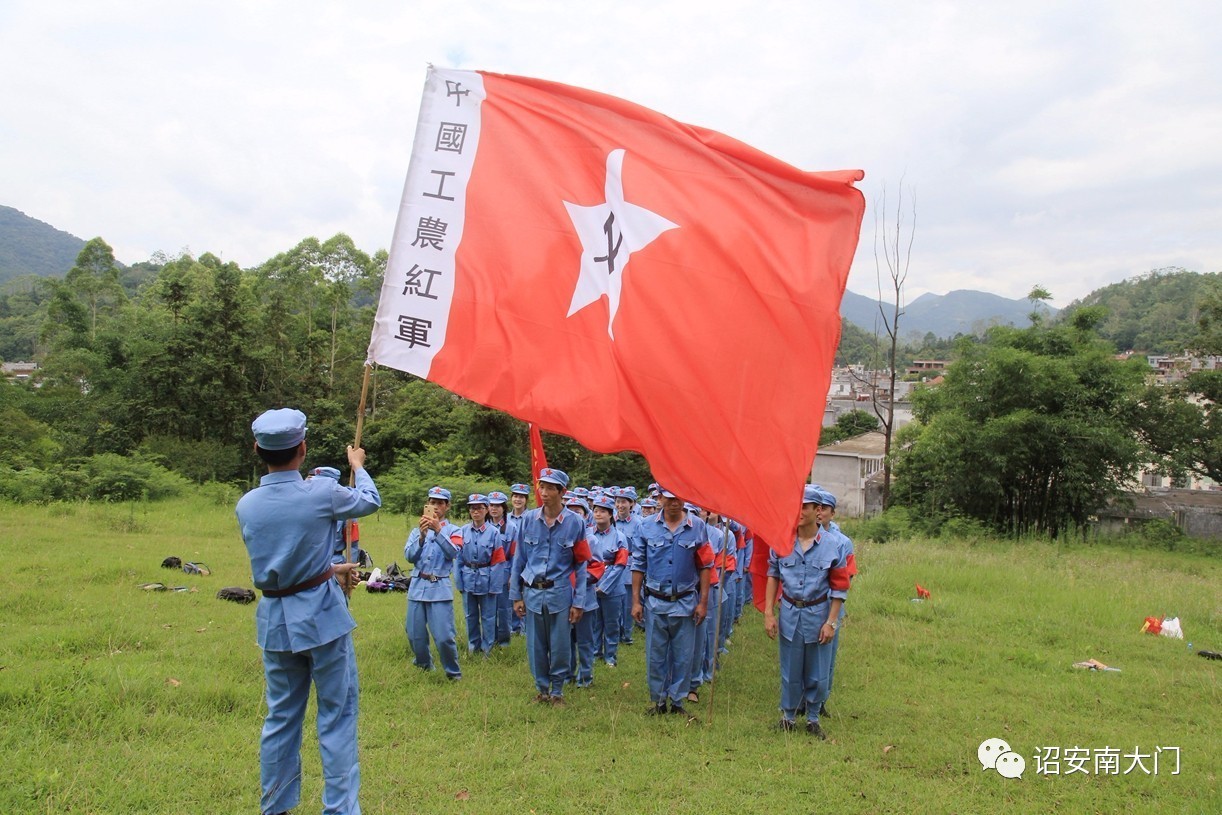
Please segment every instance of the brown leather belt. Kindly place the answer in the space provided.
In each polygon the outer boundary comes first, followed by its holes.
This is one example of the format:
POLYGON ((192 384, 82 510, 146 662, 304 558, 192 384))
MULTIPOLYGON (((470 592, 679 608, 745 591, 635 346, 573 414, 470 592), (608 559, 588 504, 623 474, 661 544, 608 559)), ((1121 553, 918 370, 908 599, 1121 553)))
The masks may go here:
POLYGON ((329 566, 326 571, 315 577, 303 582, 284 589, 262 589, 262 594, 266 597, 277 598, 294 595, 323 584, 333 576, 334 570, 332 566, 329 566))
POLYGON ((688 596, 694 593, 695 589, 691 589, 681 592, 669 594, 645 587, 645 593, 650 596, 659 599, 670 602, 675 602, 688 596))
POLYGON ((827 599, 828 595, 829 594, 825 593, 814 599, 809 601, 797 600, 787 595, 783 594, 784 599, 795 607, 800 609, 815 606, 823 602, 827 599))

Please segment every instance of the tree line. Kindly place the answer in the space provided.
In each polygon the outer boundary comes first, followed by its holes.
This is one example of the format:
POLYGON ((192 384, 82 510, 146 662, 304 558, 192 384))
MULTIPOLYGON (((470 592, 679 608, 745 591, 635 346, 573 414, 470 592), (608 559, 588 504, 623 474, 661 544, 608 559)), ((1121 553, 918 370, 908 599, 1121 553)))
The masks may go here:
MULTIPOLYGON (((9 285, 0 299, 0 358, 40 360, 37 386, 0 383, 0 496, 24 500, 90 497, 120 499, 167 495, 194 481, 250 486, 261 472, 250 450, 250 418, 268 406, 295 405, 310 416, 310 466, 336 464, 353 438, 363 365, 387 253, 368 255, 342 233, 324 241, 311 238, 248 270, 213 254, 155 257, 146 263, 122 268, 103 239, 89 240, 66 277, 9 285)), ((1085 304, 1059 323, 992 328, 985 337, 925 338, 910 353, 955 358, 941 387, 921 390, 914 399, 915 421, 896 438, 894 501, 916 509, 931 523, 964 516, 1001 531, 1058 534, 1083 526, 1093 510, 1119 491, 1142 463, 1151 461, 1173 475, 1194 472, 1222 481, 1222 443, 1213 409, 1222 387, 1215 372, 1204 372, 1175 387, 1151 387, 1142 361, 1119 362, 1099 330, 1109 317, 1105 307, 1085 304)), ((528 436, 524 423, 408 375, 383 368, 372 372, 363 442, 390 509, 415 508, 428 485, 442 480, 458 491, 502 487, 529 474, 528 436)), ((648 464, 637 454, 598 455, 562 436, 545 436, 550 463, 570 471, 578 483, 648 483, 648 464)), ((1205 352, 1222 353, 1222 299, 1215 279, 1196 304, 1191 343, 1205 352)), ((878 343, 845 329, 840 359, 867 364, 878 343)), ((827 432, 847 436, 871 427, 863 414, 827 432)))

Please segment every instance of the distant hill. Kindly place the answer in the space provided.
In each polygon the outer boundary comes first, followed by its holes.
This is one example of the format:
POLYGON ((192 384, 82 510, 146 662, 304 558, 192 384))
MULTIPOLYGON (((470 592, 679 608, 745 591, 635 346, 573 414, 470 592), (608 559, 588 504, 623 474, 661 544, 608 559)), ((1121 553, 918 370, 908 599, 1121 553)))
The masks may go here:
MULTIPOLYGON (((1003 324, 1022 326, 1029 324, 1030 302, 1025 299, 1010 299, 984 292, 958 289, 945 295, 925 294, 908 303, 899 323, 901 337, 922 336, 930 332, 940 338, 950 338, 958 334, 982 334, 990 325, 1003 324)), ((882 330, 882 324, 879 318, 879 301, 846 290, 841 306, 841 316, 867 332, 874 333, 876 324, 882 330)), ((1047 316, 1056 315, 1056 310, 1041 304, 1039 308, 1047 316)))
POLYGON ((1069 304, 1060 315, 1065 320, 1081 308, 1100 307, 1106 310, 1106 316, 1097 328, 1099 334, 1114 343, 1118 351, 1137 351, 1160 354, 1178 354, 1191 349, 1199 334, 1198 322, 1202 297, 1213 287, 1222 286, 1222 276, 1217 273, 1199 273, 1176 267, 1159 269, 1095 290, 1082 299, 1069 304))
POLYGON ((16 209, 0 205, 0 283, 19 276, 31 274, 43 277, 60 277, 73 267, 79 253, 85 244, 84 240, 28 216, 16 209))

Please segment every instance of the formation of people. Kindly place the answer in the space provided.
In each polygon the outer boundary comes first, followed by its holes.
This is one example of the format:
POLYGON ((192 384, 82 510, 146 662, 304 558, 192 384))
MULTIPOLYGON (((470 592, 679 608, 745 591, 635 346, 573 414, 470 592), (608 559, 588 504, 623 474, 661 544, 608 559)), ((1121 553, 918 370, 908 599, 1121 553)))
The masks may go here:
MULTIPOLYGON (((457 594, 465 620, 468 654, 486 654, 524 635, 537 704, 565 706, 565 686, 590 687, 597 662, 616 670, 622 646, 632 646, 643 631, 650 716, 691 715, 688 706, 713 679, 748 602, 763 610, 765 632, 779 643, 780 730, 794 731, 803 716, 807 733, 822 739, 846 600, 856 566, 852 543, 834 521, 836 498, 818 485, 806 485, 791 552, 781 556, 741 523, 687 502, 655 483, 639 497, 635 487, 572 487, 565 471, 543 467, 532 484, 514 483, 508 491, 465 495, 466 523, 451 521, 452 492, 441 485, 428 489, 424 511, 407 538, 403 554, 411 565, 405 629, 416 667, 461 680, 455 601, 457 594), (533 491, 540 506, 527 509, 533 491)), ((264 413, 252 424, 256 450, 269 472, 238 504, 237 512, 256 587, 264 595, 257 609, 258 642, 263 649, 268 709, 261 740, 262 812, 286 812, 298 803, 301 733, 311 680, 316 687, 325 812, 355 812, 359 775, 356 751, 357 679, 351 632, 355 626, 343 592, 356 584, 356 561, 363 561, 355 518, 375 512, 382 501, 364 466, 364 450, 348 447, 355 486, 343 487, 334 468, 316 468, 304 479, 300 470, 306 454, 306 417, 299 410, 281 409, 264 413)))

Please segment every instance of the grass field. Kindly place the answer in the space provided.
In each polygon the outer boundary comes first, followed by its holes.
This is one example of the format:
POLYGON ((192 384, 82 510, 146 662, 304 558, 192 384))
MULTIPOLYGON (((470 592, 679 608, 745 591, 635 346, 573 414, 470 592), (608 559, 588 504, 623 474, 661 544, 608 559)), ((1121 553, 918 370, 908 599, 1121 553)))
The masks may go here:
MULTIPOLYGON (((569 692, 567 709, 545 709, 528 702, 533 693, 521 638, 488 661, 464 658, 464 681, 454 684, 411 667, 403 629, 404 595, 353 594, 361 682, 362 807, 365 813, 884 813, 1132 813, 1219 813, 1219 664, 1194 655, 1197 648, 1222 649, 1222 560, 1205 556, 1038 543, 898 541, 884 545, 858 544, 860 571, 851 593, 825 742, 774 731, 778 685, 775 649, 753 608, 744 617, 714 691, 693 707, 701 722, 646 718, 643 641, 622 650, 618 669, 597 665, 593 689, 569 692), (1011 779, 981 768, 976 747, 991 736, 1005 739, 1027 761, 1024 777, 1011 779), (1088 773, 1038 773, 1034 753, 1040 747, 1086 748, 1088 773), (1144 616, 1179 615, 1192 644, 1137 633, 1144 616), (1157 776, 1150 757, 1127 773, 1133 752, 1154 753, 1157 748, 1179 747, 1179 774, 1165 749, 1157 776), (1070 664, 1092 657, 1123 669, 1118 674, 1075 670, 1070 664), (1108 749, 1120 751, 1118 773, 1096 773, 1094 763, 1108 749), (916 581, 933 590, 931 602, 912 603, 916 581)), ((217 588, 251 584, 231 508, 199 496, 156 505, 0 506, 0 531, 7 557, 0 590, 0 813, 255 813, 259 807, 257 744, 263 709, 260 653, 254 642, 254 608, 216 600, 217 588), (204 578, 158 568, 167 554, 209 563, 214 574, 204 578), (144 593, 137 584, 155 580, 199 589, 192 593, 144 593)), ((380 565, 401 557, 408 520, 382 513, 361 523, 362 540, 380 565)), ((303 812, 318 812, 321 781, 311 718, 304 748, 303 812)))

